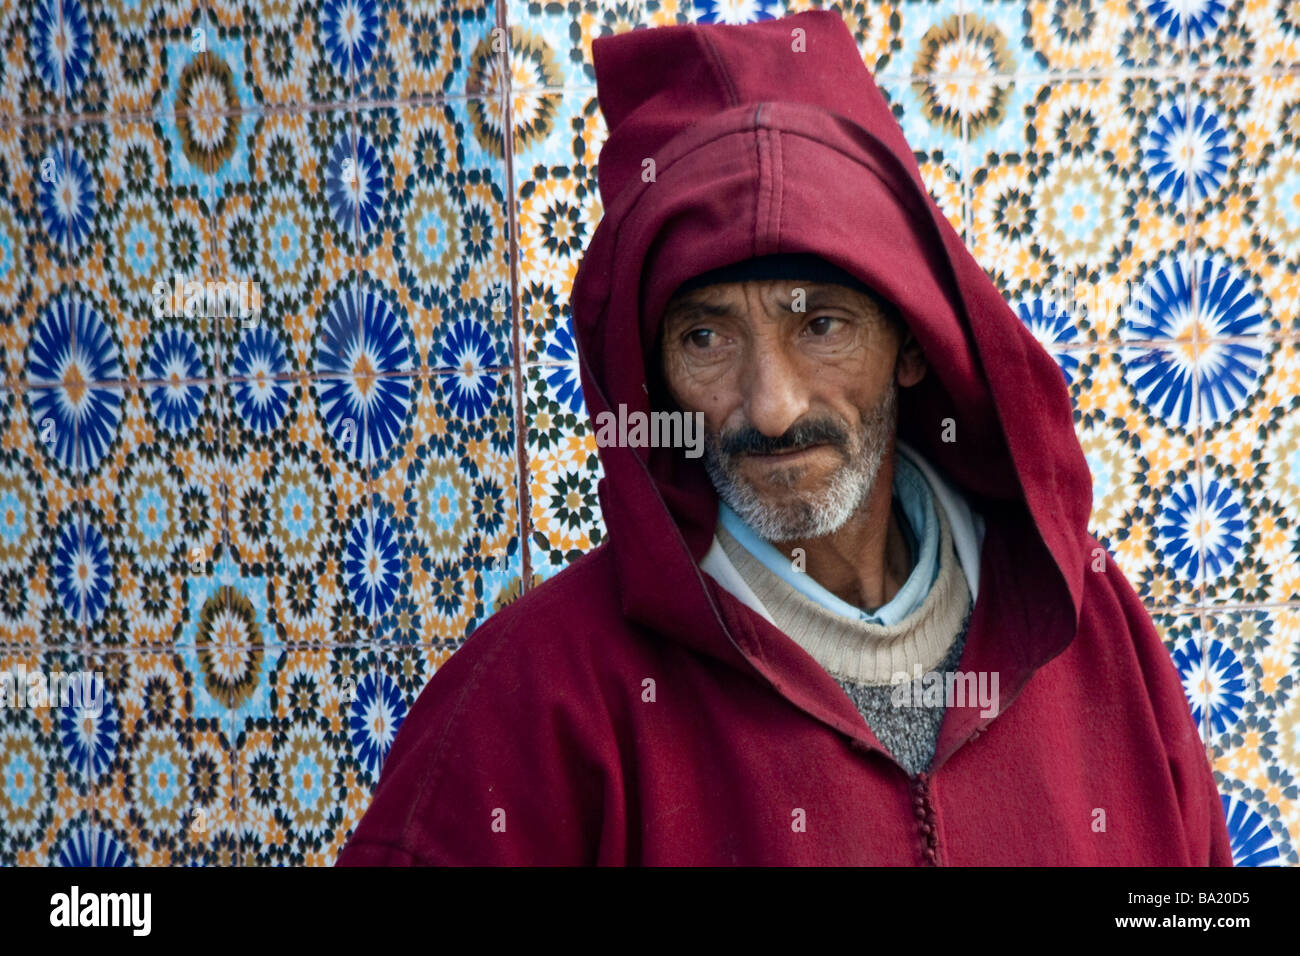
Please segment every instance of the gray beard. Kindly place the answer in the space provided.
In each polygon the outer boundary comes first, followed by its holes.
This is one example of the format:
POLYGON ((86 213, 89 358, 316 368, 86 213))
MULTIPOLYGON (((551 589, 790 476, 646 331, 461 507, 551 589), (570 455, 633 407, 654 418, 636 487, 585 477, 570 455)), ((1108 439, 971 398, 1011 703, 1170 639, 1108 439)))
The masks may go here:
MULTIPOLYGON (((826 489, 802 499, 780 506, 767 502, 739 472, 735 458, 720 452, 717 433, 706 433, 704 455, 705 468, 719 497, 760 537, 770 542, 779 542, 819 538, 839 531, 870 497, 886 450, 895 432, 897 423, 897 385, 891 380, 888 391, 864 418, 846 464, 834 472, 826 489)), ((792 483, 799 478, 800 469, 794 468, 787 471, 787 481, 792 483)))

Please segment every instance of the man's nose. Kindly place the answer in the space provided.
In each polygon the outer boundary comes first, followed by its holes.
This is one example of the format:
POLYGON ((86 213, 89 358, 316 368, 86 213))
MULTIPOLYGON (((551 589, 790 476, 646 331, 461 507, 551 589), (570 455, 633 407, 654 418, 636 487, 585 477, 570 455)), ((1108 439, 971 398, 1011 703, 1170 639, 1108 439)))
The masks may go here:
POLYGON ((782 435, 807 412, 809 407, 807 385, 796 363, 779 348, 759 347, 752 353, 744 380, 745 398, 744 404, 747 421, 765 435, 774 438, 782 435))

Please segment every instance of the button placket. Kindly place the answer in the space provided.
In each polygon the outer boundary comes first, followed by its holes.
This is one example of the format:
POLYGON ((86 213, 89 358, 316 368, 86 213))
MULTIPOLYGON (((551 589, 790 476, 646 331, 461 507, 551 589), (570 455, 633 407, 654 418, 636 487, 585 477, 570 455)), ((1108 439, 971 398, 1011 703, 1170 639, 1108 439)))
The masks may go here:
POLYGON ((922 840, 922 858, 929 865, 939 865, 937 849, 937 824, 932 803, 929 798, 929 781, 927 775, 923 773, 914 778, 913 806, 919 834, 922 840))

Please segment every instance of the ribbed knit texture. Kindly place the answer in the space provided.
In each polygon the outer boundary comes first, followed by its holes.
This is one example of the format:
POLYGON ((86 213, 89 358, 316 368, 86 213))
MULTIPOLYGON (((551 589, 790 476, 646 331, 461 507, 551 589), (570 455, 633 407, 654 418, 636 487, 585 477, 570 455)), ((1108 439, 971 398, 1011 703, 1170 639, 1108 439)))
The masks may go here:
MULTIPOLYGON (((895 626, 883 626, 839 614, 806 598, 757 560, 719 524, 715 534, 734 566, 764 606, 778 627, 820 663, 846 692, 877 738, 911 776, 926 769, 932 758, 945 707, 898 706, 891 700, 896 688, 889 681, 901 671, 909 675, 954 671, 960 661, 971 607, 970 592, 955 551, 946 513, 941 506, 935 509, 940 523, 940 568, 935 583, 920 606, 895 626)), ((920 700, 921 678, 911 677, 912 701, 920 700)))
MULTIPOLYGON (((836 677, 837 682, 844 689, 871 730, 910 776, 928 769, 933 758, 946 706, 899 706, 892 701, 894 686, 870 685, 836 677)), ((942 673, 945 686, 949 675, 957 669, 964 647, 969 613, 962 622, 957 636, 945 657, 933 670, 942 673)), ((911 680, 910 701, 922 701, 923 685, 921 677, 911 680)))

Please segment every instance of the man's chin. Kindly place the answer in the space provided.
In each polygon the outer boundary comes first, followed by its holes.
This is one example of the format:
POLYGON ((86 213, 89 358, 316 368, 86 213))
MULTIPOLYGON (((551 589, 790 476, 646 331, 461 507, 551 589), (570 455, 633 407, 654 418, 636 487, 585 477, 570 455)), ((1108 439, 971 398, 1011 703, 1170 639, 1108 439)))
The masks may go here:
MULTIPOLYGON (((843 465, 838 463, 828 468, 814 462, 750 469, 742 455, 724 463, 713 478, 721 497, 742 520, 768 541, 779 542, 808 539, 826 533, 816 530, 825 526, 827 512, 838 510, 834 503, 840 496, 836 480, 841 478, 843 465)), ((820 454, 799 457, 813 458, 820 454)))
POLYGON ((756 483, 733 472, 728 504, 735 513, 766 540, 776 543, 817 538, 831 533, 830 525, 840 528, 852 515, 843 514, 846 489, 836 486, 837 471, 825 476, 805 475, 790 487, 774 485, 769 481, 756 483))
POLYGON ((761 538, 778 547, 784 543, 809 540, 821 536, 817 523, 815 509, 804 502, 792 507, 766 508, 759 514, 740 516, 761 538))
POLYGON ((732 509, 754 528, 765 527, 774 532, 778 528, 784 529, 784 534, 769 536, 773 540, 790 540, 807 537, 806 531, 814 524, 814 516, 823 504, 825 488, 764 490, 760 491, 749 485, 746 489, 747 503, 739 508, 731 504, 732 509))

